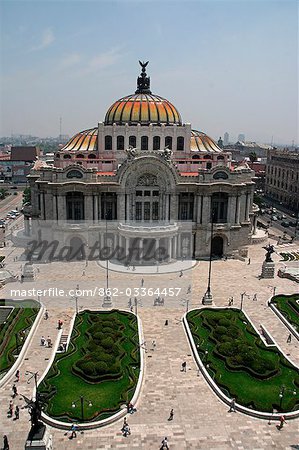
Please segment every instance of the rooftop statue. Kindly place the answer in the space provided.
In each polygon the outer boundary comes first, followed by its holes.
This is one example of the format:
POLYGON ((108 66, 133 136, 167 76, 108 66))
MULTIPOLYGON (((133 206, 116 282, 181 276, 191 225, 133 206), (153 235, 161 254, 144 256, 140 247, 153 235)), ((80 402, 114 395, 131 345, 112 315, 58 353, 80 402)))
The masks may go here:
POLYGON ((146 66, 148 65, 149 61, 145 62, 146 63, 139 61, 140 66, 142 67, 142 71, 140 75, 137 79, 137 89, 135 92, 136 94, 143 93, 147 93, 151 94, 150 87, 150 78, 147 76, 146 71, 146 66))

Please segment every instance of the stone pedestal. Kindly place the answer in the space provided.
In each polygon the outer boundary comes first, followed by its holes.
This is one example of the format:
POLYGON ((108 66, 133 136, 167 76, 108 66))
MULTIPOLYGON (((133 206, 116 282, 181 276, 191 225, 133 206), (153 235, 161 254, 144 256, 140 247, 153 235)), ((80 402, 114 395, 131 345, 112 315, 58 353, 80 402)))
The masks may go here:
POLYGON ((264 261, 262 267, 262 272, 261 277, 264 278, 274 278, 275 272, 275 264, 274 262, 270 262, 264 261))
POLYGON ((35 429, 31 429, 28 435, 25 446, 25 450, 52 450, 53 448, 52 441, 52 437, 44 424, 40 424, 37 430, 35 429))
POLYGON ((112 306, 112 300, 111 296, 107 295, 105 295, 103 299, 103 302, 102 307, 107 308, 111 308, 112 306))
POLYGON ((202 304, 205 305, 211 305, 213 303, 213 299, 212 294, 210 291, 206 291, 206 292, 203 297, 202 300, 202 304))
POLYGON ((23 281, 30 281, 34 280, 34 269, 32 264, 31 263, 27 263, 24 265, 23 274, 23 281))

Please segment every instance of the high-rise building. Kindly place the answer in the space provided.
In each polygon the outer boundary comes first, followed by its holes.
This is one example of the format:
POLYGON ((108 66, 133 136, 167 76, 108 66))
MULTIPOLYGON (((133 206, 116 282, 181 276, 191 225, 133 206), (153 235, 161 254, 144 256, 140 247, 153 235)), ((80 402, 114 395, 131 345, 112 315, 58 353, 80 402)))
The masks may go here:
POLYGON ((223 145, 225 146, 229 144, 229 136, 228 132, 225 132, 224 134, 223 145))

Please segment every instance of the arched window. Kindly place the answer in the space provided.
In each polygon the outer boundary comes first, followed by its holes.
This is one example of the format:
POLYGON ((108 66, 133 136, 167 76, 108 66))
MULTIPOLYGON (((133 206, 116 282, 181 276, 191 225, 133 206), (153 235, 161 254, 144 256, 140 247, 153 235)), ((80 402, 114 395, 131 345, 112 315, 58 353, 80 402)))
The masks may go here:
POLYGON ((184 137, 180 136, 178 137, 177 138, 177 151, 184 151, 184 137))
POLYGON ((63 158, 66 159, 71 159, 71 155, 67 154, 64 154, 63 158))
POLYGON ((76 155, 76 158, 79 159, 83 159, 84 157, 84 155, 83 154, 80 154, 76 155))
POLYGON ((92 153, 88 155, 88 159, 96 159, 96 155, 92 153))
POLYGON ((172 147, 172 137, 170 136, 166 136, 165 139, 165 147, 168 147, 171 151, 172 147))
POLYGON ((134 148, 136 148, 136 136, 129 136, 129 145, 133 147, 134 148))
POLYGON ((72 170, 68 172, 66 176, 68 178, 79 178, 79 179, 83 177, 83 176, 82 172, 81 172, 77 170, 72 170))
POLYGON ((124 136, 120 135, 118 136, 117 137, 117 150, 124 150, 124 136))
POLYGON ((198 159, 200 159, 200 156, 198 155, 193 155, 192 158, 193 160, 198 159))
POLYGON ((105 150, 112 150, 112 136, 108 135, 106 136, 105 137, 105 150))
POLYGON ((153 139, 153 150, 159 150, 160 148, 160 137, 158 136, 154 136, 153 139))
POLYGON ((141 150, 148 150, 148 137, 146 136, 142 136, 141 139, 141 150))
POLYGON ((223 155, 219 155, 217 158, 217 160, 224 160, 224 156, 223 155))
POLYGON ((204 154, 204 159, 208 159, 208 160, 212 159, 211 155, 209 154, 205 155, 204 154))

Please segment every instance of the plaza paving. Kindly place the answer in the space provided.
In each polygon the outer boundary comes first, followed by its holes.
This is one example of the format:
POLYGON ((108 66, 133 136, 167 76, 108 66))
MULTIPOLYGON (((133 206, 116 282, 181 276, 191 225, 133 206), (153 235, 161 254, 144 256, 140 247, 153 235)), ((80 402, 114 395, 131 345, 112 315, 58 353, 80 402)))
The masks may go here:
MULTIPOLYGON (((144 337, 147 345, 145 376, 140 398, 137 405, 137 413, 127 416, 132 434, 125 438, 121 433, 122 420, 104 428, 79 433, 76 439, 70 440, 64 431, 50 428, 55 450, 74 449, 159 449, 164 436, 168 437, 170 449, 290 449, 299 448, 299 420, 289 421, 280 432, 276 427, 277 424, 251 418, 239 413, 228 413, 228 407, 221 402, 210 389, 201 375, 199 376, 180 320, 186 308, 186 300, 189 300, 189 308, 201 306, 201 299, 207 286, 208 262, 200 262, 190 270, 185 270, 182 277, 179 272, 142 275, 131 270, 120 272, 110 271, 109 285, 123 292, 127 288, 141 287, 141 277, 144 277, 144 287, 181 288, 180 296, 176 297, 165 297, 165 307, 153 306, 154 297, 138 295, 138 312, 142 321, 144 337), (187 360, 187 373, 180 373, 181 363, 187 360), (174 408, 174 420, 169 423, 168 419, 170 408, 174 408), (156 340, 156 350, 151 350, 151 340, 156 340), (192 293, 186 294, 191 283, 192 293), (170 323, 165 326, 166 318, 170 323)), ((244 299, 243 307, 258 328, 262 322, 278 344, 291 358, 299 366, 299 343, 293 338, 291 344, 286 343, 288 332, 266 304, 276 286, 276 293, 293 293, 298 291, 298 283, 276 277, 272 280, 259 279, 265 251, 258 245, 249 247, 250 264, 236 260, 214 261, 212 268, 212 290, 215 306, 227 305, 229 296, 234 296, 234 306, 240 305, 240 294, 245 291, 250 297, 244 299), (258 299, 257 303, 251 299, 256 292, 258 299)), ((41 321, 20 368, 22 378, 18 384, 18 391, 30 398, 34 382, 27 383, 26 370, 38 371, 40 376, 46 368, 52 350, 40 346, 40 335, 50 336, 54 342, 58 332, 56 326, 58 318, 64 321, 64 333, 67 332, 71 318, 75 311, 75 301, 68 295, 59 299, 48 296, 40 298, 49 311, 49 319, 41 321)), ((87 264, 79 262, 70 264, 64 263, 54 263, 36 266, 36 278, 34 282, 8 284, 1 291, 2 298, 9 297, 10 290, 16 288, 26 289, 55 287, 67 290, 75 288, 78 283, 81 290, 105 286, 105 270, 93 261, 87 264)), ((0 430, 8 435, 11 449, 16 450, 23 449, 30 426, 27 409, 20 410, 20 420, 14 421, 8 418, 6 413, 11 395, 12 379, 1 390, 0 430)), ((13 247, 8 247, 1 252, 8 255, 7 268, 20 275, 22 262, 13 260, 21 251, 13 247)), ((78 306, 101 309, 102 297, 97 295, 78 298, 78 306)), ((112 299, 115 307, 128 308, 128 297, 121 295, 112 299)), ((14 403, 24 407, 24 401, 18 396, 14 403)), ((276 270, 283 265, 275 254, 276 270)), ((294 243, 289 249, 298 249, 298 244, 294 243)))

